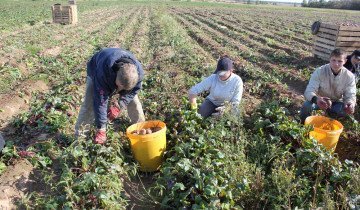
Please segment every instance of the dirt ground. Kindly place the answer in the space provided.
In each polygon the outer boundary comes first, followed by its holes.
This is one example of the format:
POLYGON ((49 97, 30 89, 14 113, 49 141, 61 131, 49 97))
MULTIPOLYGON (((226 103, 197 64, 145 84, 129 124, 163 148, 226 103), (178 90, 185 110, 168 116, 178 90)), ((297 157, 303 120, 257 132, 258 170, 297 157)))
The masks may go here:
POLYGON ((148 190, 149 192, 149 187, 153 184, 154 180, 154 173, 140 173, 139 175, 130 181, 131 180, 126 180, 124 183, 125 194, 128 198, 128 204, 127 209, 136 210, 140 210, 144 209, 151 210, 159 209, 160 205, 149 195, 148 190))
POLYGON ((0 97, 0 106, 1 108, 0 123, 2 123, 2 127, 6 126, 9 122, 9 118, 10 119, 21 112, 28 109, 29 105, 29 101, 31 100, 32 94, 32 93, 37 91, 44 92, 49 90, 49 88, 45 82, 40 80, 36 81, 27 81, 22 84, 15 89, 17 90, 6 94, 1 94, 0 97), (16 94, 18 93, 23 93, 22 95, 16 94))
POLYGON ((27 193, 32 191, 32 187, 35 182, 33 178, 34 169, 30 162, 25 159, 22 159, 17 161, 14 165, 8 166, 7 170, 0 176, 0 209, 17 209, 17 202, 27 194, 27 193))

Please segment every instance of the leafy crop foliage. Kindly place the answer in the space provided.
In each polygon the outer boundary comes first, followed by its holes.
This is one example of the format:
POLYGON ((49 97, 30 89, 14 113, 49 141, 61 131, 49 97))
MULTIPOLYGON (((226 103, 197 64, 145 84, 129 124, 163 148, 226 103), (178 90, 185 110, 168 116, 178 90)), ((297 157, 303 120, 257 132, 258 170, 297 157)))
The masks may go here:
MULTIPOLYGON (((331 205, 335 208, 346 204, 348 198, 354 197, 358 192, 357 182, 359 175, 358 169, 349 161, 342 163, 311 139, 307 138, 308 128, 304 128, 290 116, 282 104, 272 101, 265 102, 250 116, 244 118, 228 115, 221 119, 213 119, 203 120, 196 112, 188 110, 186 99, 184 97, 178 110, 164 100, 155 105, 164 111, 163 116, 168 128, 168 148, 163 165, 151 192, 157 197, 164 208, 180 207, 225 209, 234 208, 277 208, 312 207, 322 205, 331 205)), ((126 204, 122 183, 130 172, 136 170, 128 157, 128 146, 121 142, 125 137, 118 134, 109 126, 109 141, 105 146, 93 145, 90 139, 82 137, 75 141, 65 135, 54 139, 56 144, 40 143, 27 148, 31 151, 36 151, 40 154, 30 158, 36 166, 46 168, 58 162, 61 172, 57 182, 50 185, 58 192, 54 195, 37 197, 37 207, 68 208, 83 208, 100 207, 119 208, 126 204)), ((66 86, 60 84, 51 94, 43 96, 46 100, 42 103, 33 103, 32 115, 24 115, 14 124, 25 133, 41 130, 53 133, 66 129, 66 122, 74 119, 69 113, 73 108, 67 93, 76 89, 70 79, 66 86)), ((167 80, 160 80, 158 72, 154 72, 146 78, 144 85, 167 84, 167 80)), ((2 158, 7 161, 18 156, 12 146, 8 145, 2 158)))
MULTIPOLYGON (((310 128, 300 125, 285 107, 290 108, 295 105, 288 94, 285 98, 276 87, 287 89, 282 81, 284 75, 278 72, 278 67, 264 70, 262 64, 270 61, 275 64, 286 62, 288 50, 279 40, 289 41, 285 36, 275 37, 270 28, 283 33, 278 26, 288 24, 288 19, 279 22, 272 18, 276 12, 267 8, 257 11, 250 7, 240 9, 228 8, 201 8, 211 16, 198 17, 194 9, 187 5, 183 7, 167 6, 145 8, 143 4, 135 5, 126 2, 126 12, 111 13, 118 8, 108 9, 110 2, 79 2, 80 14, 90 18, 81 20, 75 28, 80 27, 79 31, 74 30, 62 39, 48 43, 44 37, 35 35, 39 40, 27 37, 37 45, 25 45, 23 59, 32 71, 28 76, 19 68, 6 63, 0 70, 3 75, 4 84, 0 84, 1 90, 17 81, 28 77, 48 80, 51 91, 32 95, 29 112, 19 115, 11 125, 16 131, 12 140, 7 142, 0 158, 0 173, 20 158, 28 158, 41 173, 44 185, 50 188, 50 193, 33 192, 22 199, 19 207, 44 209, 121 209, 126 207, 129 197, 125 192, 124 183, 132 180, 134 174, 139 174, 124 132, 129 122, 118 120, 108 128, 108 142, 103 146, 91 144, 91 139, 95 131, 91 129, 89 135, 73 139, 73 128, 83 92, 84 74, 87 59, 99 48, 108 47, 113 40, 125 42, 126 46, 133 47, 138 37, 133 36, 139 28, 144 40, 148 45, 140 50, 148 61, 142 61, 146 75, 140 95, 147 119, 159 119, 167 124, 167 149, 164 162, 159 173, 152 174, 156 180, 149 193, 163 209, 252 209, 313 208, 340 209, 355 208, 358 203, 360 172, 358 165, 348 160, 341 161, 307 136, 310 128), (190 111, 185 97, 188 89, 213 71, 219 55, 228 54, 237 61, 236 73, 243 78, 245 86, 244 103, 241 109, 246 109, 250 98, 260 99, 261 105, 251 106, 252 110, 239 116, 227 115, 220 119, 202 119, 195 111, 190 111), (249 25, 250 22, 261 26, 268 18, 271 22, 263 29, 269 37, 267 44, 286 49, 274 55, 267 48, 263 54, 255 33, 241 26, 233 25, 252 36, 255 41, 236 36, 240 33, 226 32, 215 19, 224 19, 228 23, 249 25), (58 56, 42 55, 43 50, 61 43, 65 43, 58 56), (149 17, 149 26, 142 28, 142 18, 149 17), (179 15, 184 10, 195 14, 189 15, 179 15), (245 50, 238 50, 236 38, 245 50), (233 37, 234 42, 223 42, 229 37, 233 37), (119 38, 113 35, 128 31, 119 38), (253 21, 253 12, 260 22, 253 21), (244 59, 248 64, 241 68, 244 59), (139 19, 139 13, 145 15, 139 19), (106 19, 101 23, 100 18, 106 19)), ((344 122, 347 138, 359 136, 360 130, 358 123, 353 119, 344 122)), ((302 24, 298 27, 285 26, 292 36, 298 35, 304 44, 307 40, 295 30, 305 31, 306 24, 302 24)), ((12 20, 0 28, 6 32, 11 30, 12 20)), ((311 65, 303 74, 308 78, 312 70, 311 65)), ((299 45, 292 41, 286 45, 301 49, 299 45)), ((62 32, 62 26, 50 26, 57 32, 62 32)), ((36 20, 35 25, 44 31, 44 26, 36 20)), ((194 3, 193 5, 211 6, 213 4, 194 3)), ((116 1, 110 5, 119 5, 116 1)), ((311 22, 309 17, 305 23, 311 22)))
POLYGON ((170 132, 169 137, 174 145, 166 155, 167 159, 158 176, 157 183, 153 190, 160 197, 164 207, 229 209, 230 208, 280 208, 311 207, 328 204, 333 204, 332 208, 346 208, 340 204, 346 203, 346 196, 340 193, 341 189, 345 189, 353 196, 357 194, 356 188, 347 184, 356 181, 359 177, 353 163, 349 161, 342 163, 314 141, 307 137, 308 130, 299 124, 286 114, 286 109, 282 108, 276 101, 261 106, 254 115, 247 119, 234 119, 233 115, 219 121, 213 119, 204 121, 195 112, 184 110, 179 111, 179 118, 169 122, 170 132), (243 120, 247 122, 244 129, 243 120))
MULTIPOLYGON (((79 208, 108 207, 119 209, 126 205, 126 201, 123 192, 123 182, 130 172, 136 170, 133 164, 128 164, 125 160, 127 157, 123 147, 123 143, 119 141, 122 137, 109 126, 108 131, 108 141, 106 145, 102 146, 93 144, 91 139, 82 136, 75 140, 71 136, 58 134, 52 141, 36 142, 31 145, 22 145, 26 150, 27 154, 35 153, 36 154, 27 156, 35 166, 45 169, 55 165, 62 173, 46 181, 56 193, 48 195, 42 195, 32 194, 31 197, 37 201, 31 207, 44 208, 79 208)), ((69 120, 74 118, 70 112, 73 106, 70 102, 72 98, 63 93, 74 90, 75 86, 70 83, 66 86, 61 85, 53 90, 55 93, 48 94, 44 103, 34 103, 32 115, 24 114, 14 122, 14 125, 25 134, 40 131, 55 134, 62 130, 66 130, 66 125, 69 120)), ((4 150, 2 158, 3 162, 8 162, 22 154, 9 144, 4 150)), ((50 176, 50 174, 44 170, 45 175, 50 176)), ((29 205, 26 201, 23 205, 29 205)))
POLYGON ((121 151, 122 151, 121 144, 115 141, 110 141, 107 146, 94 145, 88 139, 79 139, 79 140, 70 145, 63 153, 61 158, 63 161, 63 172, 59 181, 59 185, 66 194, 58 196, 57 200, 63 203, 63 208, 88 208, 98 206, 110 207, 119 209, 126 204, 126 202, 122 193, 123 187, 123 180, 122 176, 125 176, 126 167, 124 167, 124 158, 121 151))
MULTIPOLYGON (((226 166, 230 164, 225 155, 224 150, 232 150, 226 147, 226 141, 235 140, 236 136, 228 135, 221 123, 212 122, 211 124, 204 123, 200 116, 192 111, 180 110, 180 122, 176 120, 170 123, 174 129, 170 135, 172 140, 177 142, 173 148, 167 154, 167 160, 161 170, 158 180, 158 185, 154 187, 154 191, 158 191, 160 196, 164 196, 162 204, 169 207, 173 206, 184 207, 203 208, 210 207, 217 208, 222 207, 226 208, 234 204, 233 194, 246 189, 247 185, 246 177, 240 182, 236 183, 229 172, 226 166)), ((237 154, 235 160, 245 156, 237 154)))

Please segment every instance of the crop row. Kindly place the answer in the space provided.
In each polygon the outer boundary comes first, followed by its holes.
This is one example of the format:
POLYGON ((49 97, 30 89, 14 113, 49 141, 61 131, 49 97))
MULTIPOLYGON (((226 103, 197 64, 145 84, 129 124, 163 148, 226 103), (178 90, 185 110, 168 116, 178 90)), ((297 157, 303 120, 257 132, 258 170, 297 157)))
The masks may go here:
MULTIPOLYGON (((275 43, 272 45, 266 45, 251 38, 251 36, 244 35, 237 29, 231 30, 225 28, 224 29, 222 25, 212 21, 209 19, 202 18, 196 15, 191 15, 188 19, 198 25, 207 30, 212 30, 214 34, 216 33, 218 37, 224 37, 222 42, 227 42, 236 47, 243 46, 240 50, 246 55, 251 55, 245 58, 254 63, 260 67, 267 70, 273 69, 279 72, 283 72, 285 76, 286 75, 290 75, 291 78, 297 80, 302 81, 304 77, 297 68, 294 68, 294 64, 299 64, 303 66, 301 58, 302 56, 296 56, 296 54, 292 53, 291 49, 287 48, 272 46, 277 44, 275 43)), ((303 61, 307 63, 307 60, 303 61)), ((308 66, 305 68, 309 68, 308 66)), ((308 77, 308 73, 306 76, 308 77)))
MULTIPOLYGON (((260 91, 262 95, 265 89, 263 89, 261 84, 267 81, 278 81, 280 79, 277 72, 269 68, 268 71, 264 71, 248 62, 249 57, 243 57, 247 55, 252 55, 250 50, 245 51, 246 47, 244 48, 238 48, 242 46, 234 41, 235 44, 230 43, 226 48, 221 42, 229 43, 230 41, 227 39, 221 38, 225 36, 214 30, 211 29, 207 30, 211 33, 204 33, 198 30, 196 26, 191 24, 191 20, 187 20, 178 16, 182 23, 184 23, 186 28, 195 36, 195 39, 202 40, 199 43, 203 46, 209 48, 209 46, 214 45, 210 49, 215 55, 215 57, 220 55, 225 54, 229 55, 234 58, 238 66, 240 71, 240 75, 245 74, 241 71, 245 71, 247 75, 253 75, 253 78, 249 78, 250 79, 249 83, 245 80, 249 79, 244 77, 245 81, 245 90, 249 90, 253 94, 260 91), (208 34, 214 34, 210 38, 208 34), (257 80, 256 84, 251 82, 257 80), (275 75, 275 76, 270 76, 269 73, 275 75), (216 40, 221 40, 219 44, 216 40), (204 40, 208 40, 205 44, 204 40), (255 68, 257 72, 253 72, 255 68), (274 77, 278 78, 274 80, 274 77)), ((203 29, 207 27, 206 25, 202 25, 203 29)), ((277 90, 284 90, 284 88, 281 88, 277 90)))
POLYGON ((54 75, 51 92, 38 94, 32 99, 30 112, 21 115, 13 124, 18 131, 7 145, 1 160, 9 165, 18 156, 17 151, 21 150, 35 152, 35 156, 29 158, 38 168, 43 169, 45 184, 52 186, 53 194, 42 195, 34 192, 24 205, 35 208, 123 208, 129 198, 124 187, 128 182, 134 182, 138 171, 124 132, 129 122, 123 116, 108 127, 108 143, 103 146, 91 144, 92 134, 73 140, 73 127, 83 93, 85 65, 92 53, 101 47, 118 46, 131 49, 144 65, 146 75, 140 95, 147 119, 161 119, 168 125, 166 158, 160 172, 154 176, 156 182, 146 194, 152 206, 168 208, 212 208, 216 209, 243 208, 315 208, 319 206, 326 208, 346 208, 358 191, 359 167, 350 161, 341 162, 306 136, 308 130, 296 122, 285 107, 294 107, 296 98, 286 86, 281 84, 278 69, 264 66, 251 60, 252 48, 220 30, 218 19, 205 20, 204 16, 191 13, 182 14, 180 9, 174 8, 132 5, 128 11, 111 16, 102 16, 106 21, 106 27, 98 26, 82 32, 79 39, 69 39, 56 57, 48 57, 47 62, 41 63, 41 73, 54 75), (226 115, 221 120, 211 119, 203 120, 195 112, 188 109, 187 90, 197 82, 214 71, 216 60, 225 53, 235 61, 236 71, 244 80, 245 86, 243 109, 247 109, 247 113, 238 118, 226 115), (38 136, 45 133, 47 140, 39 141, 38 136), (45 177, 54 179, 46 182, 45 177))
MULTIPOLYGON (((110 11, 99 11, 100 14, 106 13, 102 16, 95 13, 89 21, 86 21, 75 28, 69 28, 68 32, 64 34, 62 31, 64 30, 62 26, 42 27, 40 30, 17 36, 12 39, 7 39, 5 43, 8 45, 3 50, 3 56, 9 59, 0 70, 4 73, 2 88, 2 93, 6 92, 17 84, 19 79, 25 79, 29 78, 36 73, 42 73, 42 66, 41 64, 57 57, 61 53, 63 48, 70 46, 73 48, 77 48, 78 46, 73 44, 74 42, 81 43, 88 40, 92 40, 91 35, 96 32, 104 30, 106 24, 116 20, 118 17, 113 14, 108 16, 108 12, 115 11, 115 9, 110 11), (103 23, 96 23, 96 18, 103 18, 103 23), (10 54, 9 49, 13 53, 18 52, 14 54, 10 54), (58 37, 55 39, 51 37, 58 37), (14 72, 16 73, 14 77, 14 72)), ((57 59, 62 59, 58 57, 57 59)))
MULTIPOLYGON (((21 130, 22 135, 12 137, 18 139, 16 143, 18 150, 34 151, 36 154, 32 159, 38 168, 61 167, 60 174, 52 175, 44 170, 45 176, 54 176, 54 180, 45 183, 58 189, 60 193, 53 195, 38 195, 35 191, 32 195, 37 201, 34 206, 51 206, 55 208, 60 204, 65 207, 100 205, 118 207, 124 206, 125 200, 122 184, 128 169, 123 166, 125 157, 123 155, 118 135, 112 134, 113 130, 109 127, 109 141, 113 145, 109 148, 100 149, 84 138, 80 138, 76 144, 71 144, 73 140, 73 127, 77 109, 80 103, 83 90, 79 89, 79 85, 84 84, 83 77, 84 67, 89 56, 98 48, 105 47, 113 40, 114 34, 118 34, 123 30, 128 30, 131 26, 126 25, 129 19, 129 15, 133 13, 132 19, 136 22, 139 15, 144 10, 138 7, 135 14, 134 9, 115 18, 103 29, 95 28, 90 39, 85 39, 80 43, 74 43, 63 48, 58 57, 62 62, 61 71, 54 75, 55 85, 50 92, 39 94, 32 99, 30 112, 24 114, 14 122, 15 127, 21 130), (43 142, 36 142, 39 132, 46 132, 47 139, 43 142), (105 191, 98 191, 97 185, 102 185, 105 191), (53 161, 58 161, 62 162, 60 166, 53 165, 53 161), (113 167, 111 171, 107 170, 109 166, 113 167), (89 157, 99 157, 94 159, 89 157), (78 162, 79 158, 83 162, 78 162)), ((16 151, 10 150, 8 156, 1 157, 12 161, 11 157, 17 157, 16 151)), ((45 69, 53 69, 53 63, 49 62, 43 64, 45 69)))
POLYGON ((145 65, 148 63, 150 54, 148 53, 147 52, 149 43, 148 42, 149 37, 150 17, 150 12, 151 14, 150 8, 146 8, 145 12, 142 13, 136 28, 134 28, 133 32, 130 36, 129 40, 124 45, 124 49, 129 49, 132 53, 136 55, 138 60, 145 65))
MULTIPOLYGON (((4 20, 0 24, 0 37, 11 35, 21 32, 26 32, 35 28, 41 27, 48 24, 52 21, 51 6, 56 3, 60 3, 67 6, 68 2, 66 1, 60 1, 56 2, 46 1, 33 1, 21 2, 5 0, 2 3, 0 10, 0 19, 4 20)), ((113 6, 117 7, 119 5, 115 2, 93 2, 81 1, 77 3, 80 22, 86 20, 87 18, 86 14, 90 11, 113 7, 113 6)))
MULTIPOLYGON (((299 206, 318 206, 324 201, 325 196, 329 196, 328 202, 338 196, 337 191, 329 190, 323 193, 327 186, 322 184, 313 195, 311 190, 314 183, 317 185, 316 170, 307 171, 306 161, 314 161, 319 169, 325 167, 328 174, 330 169, 327 164, 336 160, 326 154, 326 158, 321 160, 317 158, 324 154, 310 142, 306 150, 300 149, 294 157, 290 156, 292 150, 297 148, 299 144, 303 144, 301 132, 305 132, 301 126, 290 117, 286 116, 286 111, 275 102, 268 104, 267 100, 259 110, 259 115, 255 115, 248 121, 249 133, 242 130, 243 125, 235 120, 230 122, 228 118, 221 122, 204 121, 192 112, 187 110, 185 104, 180 104, 178 110, 170 109, 170 105, 161 101, 161 107, 155 106, 165 112, 170 112, 169 117, 164 119, 170 129, 169 140, 169 147, 166 160, 157 179, 157 183, 153 189, 159 197, 163 207, 194 208, 253 208, 266 206, 270 208, 299 206), (290 165, 294 161, 298 161, 295 168, 290 165), (300 161, 305 157, 310 158, 304 162, 300 161), (297 175, 306 172, 307 176, 297 175), (304 192, 299 198, 298 192, 304 192), (326 161, 325 166, 320 161, 326 161)), ((176 15, 176 20, 185 25, 185 30, 191 28, 190 36, 196 40, 207 51, 205 47, 211 45, 211 41, 207 42, 205 34, 190 25, 186 25, 186 20, 176 15)), ((168 87, 169 81, 158 78, 158 73, 148 75, 148 82, 145 88, 149 87, 154 88, 154 84, 159 84, 161 88, 168 87)), ((179 25, 172 21, 172 30, 179 32, 179 25)), ((275 94, 267 99, 281 101, 279 96, 275 94)), ((335 167, 345 168, 345 173, 349 173, 349 168, 340 164, 335 167)), ((177 38, 187 41, 187 37, 177 36, 177 38)), ((340 181, 342 187, 347 178, 340 181)), ((320 178, 328 181, 329 176, 320 178)), ((157 97, 165 98, 162 94, 157 97)), ((178 48, 187 48, 180 45, 178 48)), ((213 47, 211 52, 216 53, 213 47)), ((341 197, 342 201, 347 198, 341 197)), ((337 174, 331 172, 332 176, 337 174)))
MULTIPOLYGON (((303 58, 308 52, 301 50, 302 46, 301 43, 293 41, 291 38, 282 36, 279 32, 273 31, 267 27, 264 23, 259 20, 255 22, 250 19, 240 19, 240 20, 233 16, 227 16, 223 14, 215 14, 210 18, 215 20, 219 24, 228 27, 232 30, 236 30, 241 33, 248 34, 250 38, 272 47, 286 50, 288 52, 292 50, 297 55, 301 55, 303 58), (294 46, 290 49, 287 49, 291 46, 294 46)), ((206 13, 201 13, 198 11, 196 11, 196 14, 200 15, 206 18, 207 17, 206 13)), ((310 45, 305 46, 309 47, 310 45)))

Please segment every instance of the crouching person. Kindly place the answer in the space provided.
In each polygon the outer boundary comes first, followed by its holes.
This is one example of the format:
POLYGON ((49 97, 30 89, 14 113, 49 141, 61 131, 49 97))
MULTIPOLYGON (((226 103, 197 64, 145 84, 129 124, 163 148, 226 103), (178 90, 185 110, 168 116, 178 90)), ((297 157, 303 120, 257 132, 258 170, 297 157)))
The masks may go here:
POLYGON ((345 69, 346 68, 354 74, 355 78, 355 82, 357 83, 360 78, 360 50, 355 50, 351 55, 347 56, 347 59, 345 64, 344 65, 345 69))
POLYGON ((145 120, 143 109, 137 94, 140 90, 144 73, 141 65, 131 52, 117 48, 105 48, 96 53, 87 64, 87 76, 85 97, 80 109, 79 115, 75 127, 75 135, 78 136, 80 131, 79 129, 84 125, 92 124, 94 120, 97 130, 94 139, 94 143, 99 144, 105 143, 106 139, 106 126, 108 120, 112 121, 120 114, 121 110, 127 109, 128 115, 132 123, 141 122, 145 120), (110 98, 116 94, 120 94, 119 101, 109 105, 110 98))
POLYGON ((326 111, 329 116, 334 118, 337 117, 343 117, 349 114, 353 114, 354 112, 356 101, 356 87, 354 74, 349 71, 343 66, 346 61, 346 53, 340 49, 334 49, 330 56, 330 63, 322 66, 316 69, 311 76, 309 83, 304 94, 306 100, 300 112, 301 123, 304 123, 306 118, 311 115, 312 111, 320 109, 326 111))
POLYGON ((233 72, 233 63, 228 57, 224 57, 218 60, 216 71, 211 75, 199 83, 192 87, 189 91, 189 101, 192 109, 197 109, 197 103, 196 99, 199 94, 205 91, 209 91, 209 94, 199 108, 198 112, 202 117, 206 118, 212 115, 221 115, 224 109, 224 105, 226 101, 231 103, 233 111, 238 112, 238 107, 240 103, 242 97, 243 89, 243 83, 241 78, 233 72))

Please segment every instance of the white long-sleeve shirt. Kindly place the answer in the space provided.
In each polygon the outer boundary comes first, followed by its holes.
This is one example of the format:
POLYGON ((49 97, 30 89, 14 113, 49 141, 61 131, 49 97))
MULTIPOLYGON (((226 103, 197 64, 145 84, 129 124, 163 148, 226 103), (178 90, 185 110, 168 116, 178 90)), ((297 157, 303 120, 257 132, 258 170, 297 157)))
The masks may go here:
POLYGON ((356 87, 354 75, 344 67, 342 67, 338 75, 334 75, 331 69, 330 64, 326 64, 316 69, 311 76, 309 83, 305 91, 304 95, 306 100, 309 101, 315 96, 328 97, 333 101, 341 101, 345 103, 345 104, 349 103, 356 104, 356 87))
POLYGON ((226 81, 222 81, 217 74, 213 74, 194 86, 189 90, 189 94, 197 95, 205 91, 209 91, 210 93, 206 98, 210 100, 214 105, 219 106, 223 105, 226 100, 236 106, 240 103, 242 97, 243 89, 243 83, 241 78, 237 75, 232 73, 230 77, 226 81))

